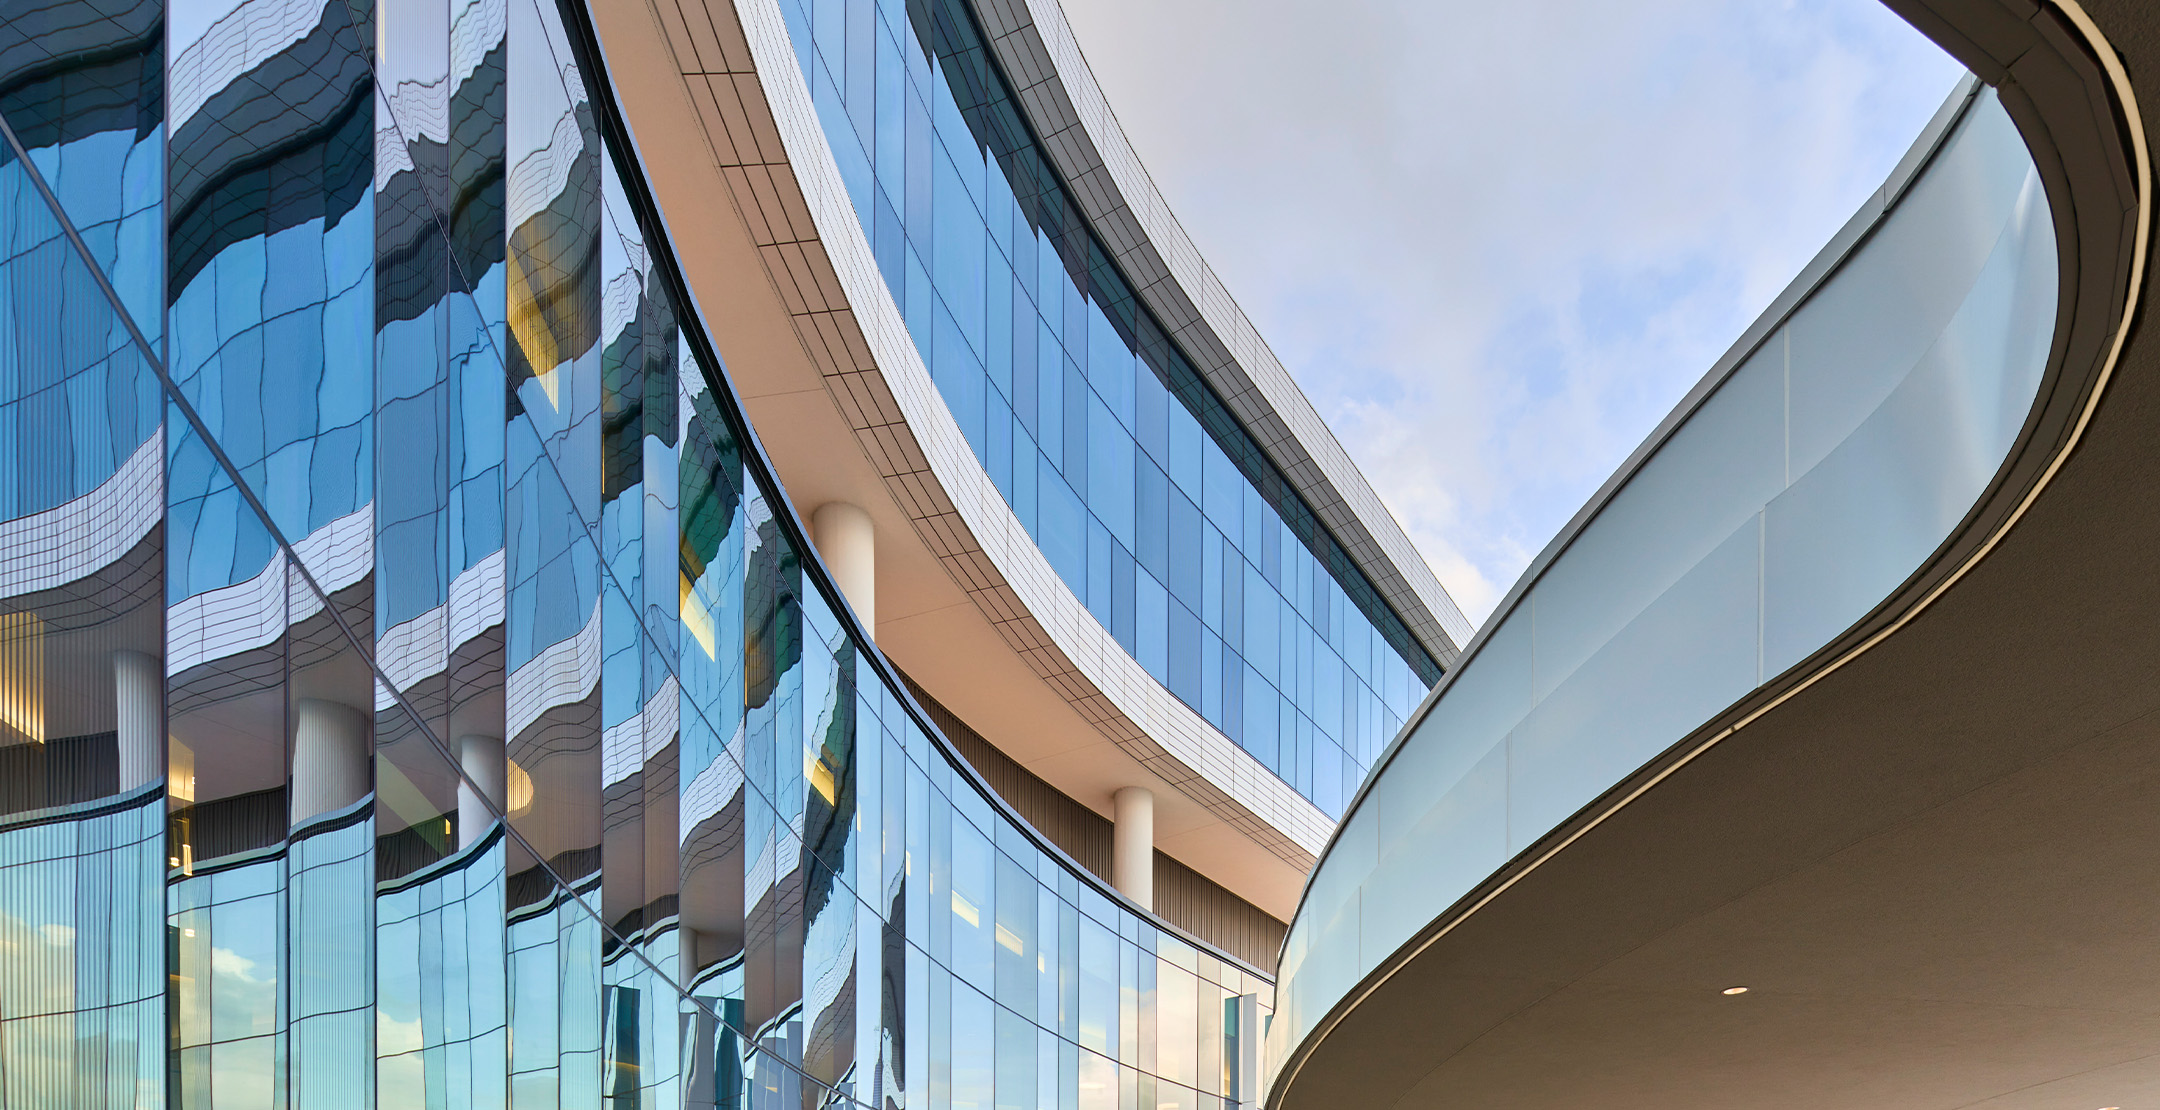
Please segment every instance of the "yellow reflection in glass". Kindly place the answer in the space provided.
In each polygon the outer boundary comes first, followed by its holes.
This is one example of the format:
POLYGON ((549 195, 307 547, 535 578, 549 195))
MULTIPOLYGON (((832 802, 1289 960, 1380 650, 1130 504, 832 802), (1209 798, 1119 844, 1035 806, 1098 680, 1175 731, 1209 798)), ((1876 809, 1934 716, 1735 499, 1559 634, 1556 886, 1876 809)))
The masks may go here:
POLYGON ((506 814, 513 818, 525 815, 532 808, 535 793, 533 780, 528 772, 514 761, 506 760, 507 781, 506 786, 506 814))
POLYGON ((679 575, 679 608, 684 626, 698 643, 710 660, 717 660, 715 619, 697 596, 693 583, 687 574, 679 575))
POLYGON ((17 734, 20 739, 42 744, 45 740, 44 689, 44 623, 34 612, 0 613, 0 729, 17 734))
POLYGON ((168 742, 169 776, 169 795, 174 803, 193 803, 196 799, 196 782, 195 759, 191 748, 176 738, 170 738, 168 742))

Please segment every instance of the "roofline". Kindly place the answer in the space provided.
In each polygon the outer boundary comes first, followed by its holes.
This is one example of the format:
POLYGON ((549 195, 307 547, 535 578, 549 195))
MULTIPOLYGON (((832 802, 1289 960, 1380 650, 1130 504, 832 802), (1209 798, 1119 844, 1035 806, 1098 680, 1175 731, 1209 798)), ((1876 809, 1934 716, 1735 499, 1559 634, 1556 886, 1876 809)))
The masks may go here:
POLYGON ((1057 0, 969 0, 997 61, 1014 88, 1015 100, 1093 231, 1113 255, 1144 303, 1181 347, 1207 382, 1434 660, 1449 671, 1475 630, 1308 399, 1193 244, 1141 164, 1088 67, 1057 0))

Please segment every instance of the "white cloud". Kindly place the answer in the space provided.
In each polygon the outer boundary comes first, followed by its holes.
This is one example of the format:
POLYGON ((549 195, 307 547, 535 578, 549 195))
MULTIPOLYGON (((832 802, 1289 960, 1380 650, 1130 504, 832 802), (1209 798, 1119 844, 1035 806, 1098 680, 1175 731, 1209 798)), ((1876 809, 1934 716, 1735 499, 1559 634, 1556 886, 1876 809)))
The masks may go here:
POLYGON ((214 976, 252 983, 267 983, 273 981, 267 977, 258 977, 255 973, 257 961, 240 955, 229 948, 213 947, 211 951, 211 969, 214 976))
POLYGON ((1956 80, 1956 64, 1872 0, 1774 4, 1753 0, 1521 0, 1501 5, 1409 0, 1065 0, 1077 36, 1115 111, 1172 208, 1471 617, 1481 619, 1540 548, 1881 181, 1956 80))

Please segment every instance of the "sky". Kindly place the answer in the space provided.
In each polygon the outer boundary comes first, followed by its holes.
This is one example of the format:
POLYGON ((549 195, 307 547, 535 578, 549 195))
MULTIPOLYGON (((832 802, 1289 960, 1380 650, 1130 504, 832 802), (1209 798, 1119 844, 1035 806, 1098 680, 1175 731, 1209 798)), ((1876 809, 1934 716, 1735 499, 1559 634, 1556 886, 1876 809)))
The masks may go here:
POLYGON ((1105 96, 1171 210, 1312 401, 1472 622, 1482 622, 1530 561, 1883 180, 1963 74, 1958 65, 1874 0, 1507 0, 1062 0, 1072 28, 1105 96))

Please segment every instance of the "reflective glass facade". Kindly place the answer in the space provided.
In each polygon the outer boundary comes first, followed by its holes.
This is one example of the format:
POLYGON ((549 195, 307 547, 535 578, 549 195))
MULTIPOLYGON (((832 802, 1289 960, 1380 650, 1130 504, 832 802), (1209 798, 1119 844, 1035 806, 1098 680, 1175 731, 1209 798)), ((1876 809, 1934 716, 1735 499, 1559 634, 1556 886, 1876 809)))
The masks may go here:
POLYGON ((177 0, 128 7, 59 0, 0 21, 0 648, 0 1107, 325 1107, 1227 1107, 1251 1102, 1267 980, 1137 912, 1024 826, 950 753, 845 616, 748 434, 708 338, 689 317, 635 170, 616 141, 581 13, 546 0, 177 0))
POLYGON ((1374 757, 1442 673, 1132 291, 1024 122, 964 0, 779 0, 798 59, 859 221, 919 352, 978 460, 1064 582, 1149 674, 1331 816, 1338 815, 1374 757))

